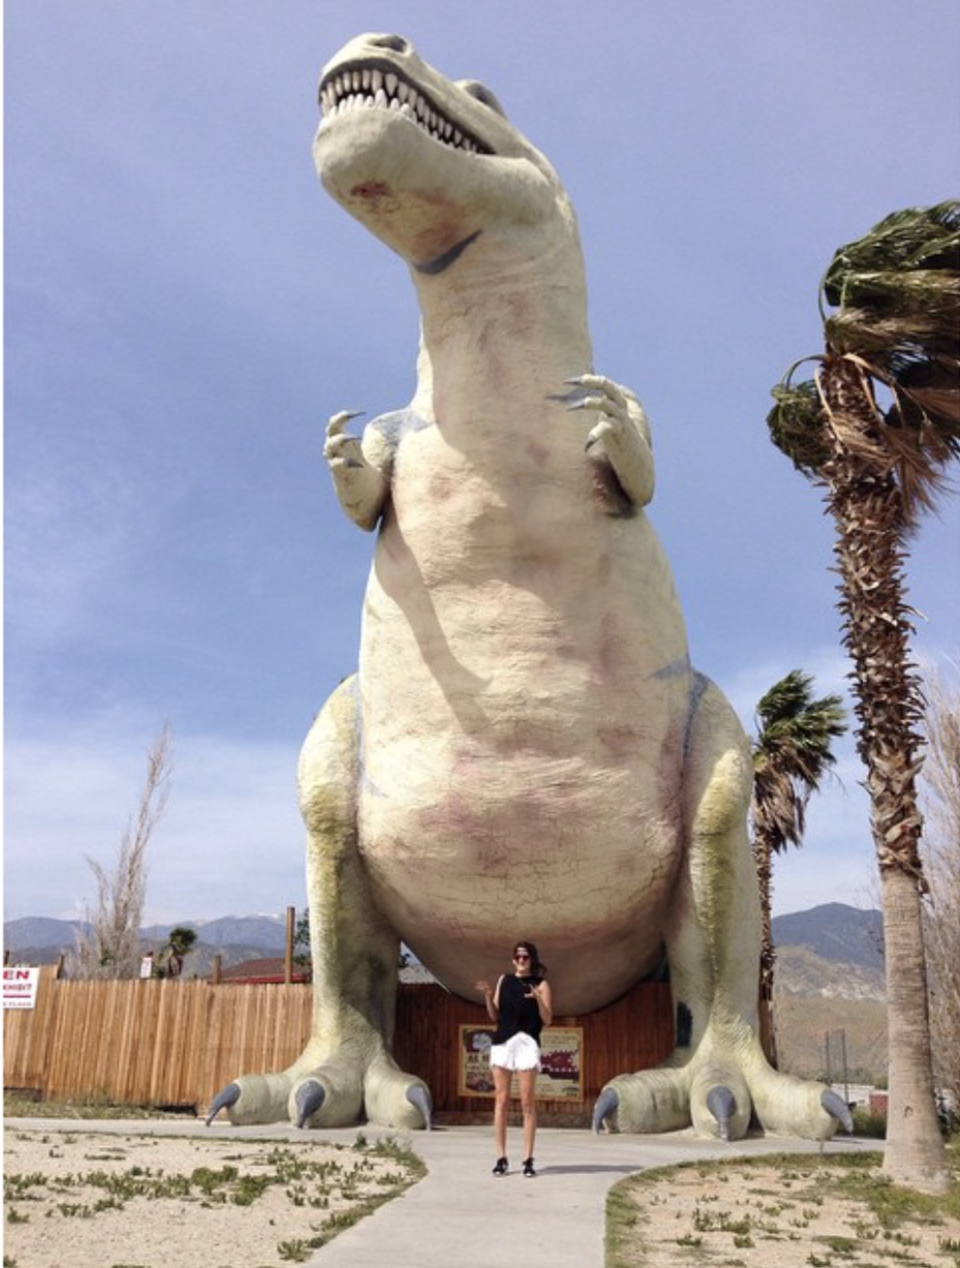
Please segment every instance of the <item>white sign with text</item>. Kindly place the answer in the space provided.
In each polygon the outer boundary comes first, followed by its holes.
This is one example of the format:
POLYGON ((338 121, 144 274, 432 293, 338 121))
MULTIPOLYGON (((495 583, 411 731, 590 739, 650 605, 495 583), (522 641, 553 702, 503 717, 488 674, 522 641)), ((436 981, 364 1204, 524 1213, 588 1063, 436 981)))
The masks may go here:
POLYGON ((34 1009, 36 1005, 36 997, 40 971, 39 967, 3 967, 3 1009, 34 1009))

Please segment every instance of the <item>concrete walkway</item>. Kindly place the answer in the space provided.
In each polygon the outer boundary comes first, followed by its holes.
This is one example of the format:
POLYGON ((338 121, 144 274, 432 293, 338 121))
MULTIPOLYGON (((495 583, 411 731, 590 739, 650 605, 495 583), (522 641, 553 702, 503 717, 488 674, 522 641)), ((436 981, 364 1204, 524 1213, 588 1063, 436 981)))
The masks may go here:
MULTIPOLYGON (((633 1172, 683 1162, 730 1159, 777 1152, 818 1152, 817 1144, 781 1138, 753 1138, 729 1144, 700 1139, 687 1132, 656 1136, 594 1135, 584 1130, 542 1129, 537 1136, 537 1178, 527 1180, 519 1172, 521 1137, 519 1129, 511 1129, 509 1143, 514 1152, 511 1174, 501 1179, 490 1174, 494 1158, 492 1127, 456 1127, 406 1135, 369 1127, 309 1132, 309 1138, 353 1146, 360 1129, 369 1141, 388 1136, 411 1148, 426 1164, 429 1174, 399 1199, 391 1201, 320 1249, 307 1263, 314 1268, 486 1268, 502 1264, 534 1268, 604 1268, 604 1204, 609 1187, 633 1172)), ((11 1118, 4 1121, 7 1129, 246 1139, 303 1140, 305 1134, 284 1123, 239 1129, 218 1120, 209 1130, 195 1120, 65 1120, 11 1118)), ((825 1145, 828 1153, 877 1146, 842 1136, 825 1145)))

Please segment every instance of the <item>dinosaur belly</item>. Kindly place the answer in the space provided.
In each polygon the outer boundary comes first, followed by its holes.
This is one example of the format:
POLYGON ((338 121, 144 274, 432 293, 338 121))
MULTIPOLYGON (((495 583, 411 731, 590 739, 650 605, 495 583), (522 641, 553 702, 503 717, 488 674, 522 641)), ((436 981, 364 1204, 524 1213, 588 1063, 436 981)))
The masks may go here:
POLYGON ((626 991, 657 959, 677 863, 678 824, 668 812, 657 811, 654 790, 644 786, 642 772, 625 765, 615 772, 582 761, 529 751, 482 753, 456 741, 437 752, 428 776, 399 745, 391 761, 378 762, 368 776, 361 804, 361 838, 365 862, 379 905, 402 938, 449 989, 472 999, 474 982, 503 966, 514 938, 533 937, 550 965, 559 1013, 578 1013, 602 1006, 626 991))
MULTIPOLYGON (((645 518, 615 528, 588 513, 579 532, 533 538, 517 535, 518 516, 495 506, 482 516, 461 481, 460 516, 445 515, 442 531, 398 509, 380 538, 366 597, 360 671, 363 779, 360 802, 360 845, 378 904, 399 934, 450 989, 473 998, 473 982, 496 971, 515 937, 533 938, 550 966, 559 1013, 597 1009, 627 990, 657 959, 680 851, 679 775, 690 688, 684 636, 668 570, 645 518), (597 570, 617 577, 597 601, 597 570)), ((541 505, 534 523, 550 521, 541 505)))

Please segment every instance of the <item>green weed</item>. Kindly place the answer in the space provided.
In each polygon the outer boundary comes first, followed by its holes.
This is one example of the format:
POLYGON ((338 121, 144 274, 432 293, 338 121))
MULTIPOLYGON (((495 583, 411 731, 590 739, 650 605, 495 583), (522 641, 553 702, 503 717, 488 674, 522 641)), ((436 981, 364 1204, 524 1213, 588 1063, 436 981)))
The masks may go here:
POLYGON ((698 1248, 703 1246, 703 1238, 699 1236, 695 1236, 691 1234, 685 1234, 676 1239, 676 1244, 682 1246, 693 1248, 698 1248))
POLYGON ((313 1251, 322 1247, 326 1239, 322 1235, 307 1239, 292 1239, 278 1244, 278 1254, 281 1259, 293 1262, 304 1262, 311 1257, 313 1251))

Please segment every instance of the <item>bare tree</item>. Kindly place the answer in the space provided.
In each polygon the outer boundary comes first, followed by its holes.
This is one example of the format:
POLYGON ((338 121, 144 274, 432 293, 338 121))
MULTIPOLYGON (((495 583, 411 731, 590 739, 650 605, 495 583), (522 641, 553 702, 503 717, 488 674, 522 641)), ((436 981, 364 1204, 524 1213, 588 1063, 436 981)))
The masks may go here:
POLYGON ((924 847, 926 873, 931 895, 925 914, 925 936, 927 948, 934 1074, 939 1088, 950 1096, 954 1113, 960 1115, 960 915, 960 680, 955 672, 949 677, 943 672, 933 671, 926 676, 925 687, 927 702, 924 724, 927 752, 921 776, 926 824, 924 847))
POLYGON ((172 767, 172 733, 166 721, 148 752, 146 775, 136 813, 130 820, 122 836, 113 868, 109 871, 97 861, 86 856, 97 883, 96 912, 85 920, 78 934, 72 975, 82 978, 117 979, 138 977, 140 957, 139 936, 145 900, 148 846, 167 805, 172 767))

